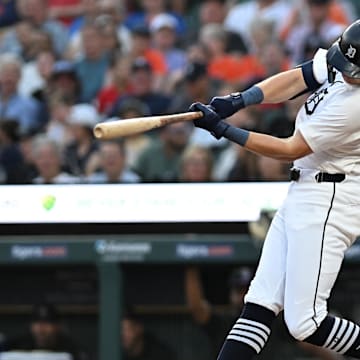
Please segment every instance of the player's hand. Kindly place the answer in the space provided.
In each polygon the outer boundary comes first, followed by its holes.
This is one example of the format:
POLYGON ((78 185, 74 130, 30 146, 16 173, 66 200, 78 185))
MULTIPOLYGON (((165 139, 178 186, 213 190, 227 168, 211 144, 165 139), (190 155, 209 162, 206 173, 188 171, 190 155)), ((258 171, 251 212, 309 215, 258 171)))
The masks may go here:
POLYGON ((234 93, 224 96, 219 96, 213 97, 209 104, 211 106, 212 106, 219 116, 220 118, 224 119, 232 115, 241 109, 245 107, 245 106, 242 95, 238 92, 239 93, 234 93))
POLYGON ((211 106, 203 104, 199 102, 195 102, 190 106, 189 111, 200 111, 204 114, 202 117, 194 121, 194 125, 197 127, 202 128, 210 132, 215 138, 220 139, 223 135, 225 131, 229 126, 226 122, 222 121, 218 114, 214 110, 211 106))

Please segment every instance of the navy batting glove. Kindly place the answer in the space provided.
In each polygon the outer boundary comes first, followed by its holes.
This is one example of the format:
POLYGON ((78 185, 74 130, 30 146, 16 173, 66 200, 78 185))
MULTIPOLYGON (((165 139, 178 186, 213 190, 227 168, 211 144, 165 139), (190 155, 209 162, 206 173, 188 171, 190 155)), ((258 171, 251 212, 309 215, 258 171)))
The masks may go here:
POLYGON ((238 92, 239 93, 233 93, 229 95, 223 96, 216 96, 210 101, 209 105, 212 106, 219 116, 220 118, 224 119, 232 115, 241 109, 245 107, 244 100, 242 94, 238 92))
POLYGON ((200 111, 204 114, 202 117, 194 121, 194 125, 197 127, 202 128, 210 132, 215 138, 220 139, 223 135, 225 131, 229 126, 226 122, 222 121, 218 114, 214 110, 211 106, 203 104, 199 102, 195 102, 189 107, 189 111, 200 111))

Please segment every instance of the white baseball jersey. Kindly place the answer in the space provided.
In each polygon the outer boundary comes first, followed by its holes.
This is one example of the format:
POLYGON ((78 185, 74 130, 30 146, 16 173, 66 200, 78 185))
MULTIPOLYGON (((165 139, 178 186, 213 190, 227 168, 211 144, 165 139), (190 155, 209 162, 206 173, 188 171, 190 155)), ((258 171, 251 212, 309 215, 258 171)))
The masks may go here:
POLYGON ((316 80, 323 85, 309 97, 299 112, 296 121, 296 130, 300 131, 307 143, 314 152, 313 154, 302 158, 294 162, 294 167, 309 169, 317 169, 325 172, 334 173, 360 174, 360 88, 349 84, 344 81, 341 73, 337 72, 335 82, 331 85, 327 80, 327 75, 326 50, 320 49, 315 56, 313 66, 313 70, 316 80))
MULTIPOLYGON (((345 82, 341 74, 336 72, 335 82, 330 84, 327 79, 326 50, 319 50, 313 61, 313 73, 318 83, 323 85, 310 96, 300 110, 296 120, 296 131, 300 131, 313 153, 295 161, 294 166, 300 169, 300 179, 291 182, 286 199, 275 215, 265 240, 256 274, 244 301, 261 305, 277 313, 283 310, 286 324, 291 334, 298 340, 303 340, 314 333, 328 313, 327 301, 340 269, 346 251, 360 234, 360 87, 352 86, 345 82), (340 182, 325 181, 318 182, 316 176, 320 171, 330 173, 345 173, 345 179, 340 182)), ((340 353, 345 353, 354 340, 353 334, 345 330, 344 339, 349 343, 343 347, 341 342, 333 348, 340 353)))

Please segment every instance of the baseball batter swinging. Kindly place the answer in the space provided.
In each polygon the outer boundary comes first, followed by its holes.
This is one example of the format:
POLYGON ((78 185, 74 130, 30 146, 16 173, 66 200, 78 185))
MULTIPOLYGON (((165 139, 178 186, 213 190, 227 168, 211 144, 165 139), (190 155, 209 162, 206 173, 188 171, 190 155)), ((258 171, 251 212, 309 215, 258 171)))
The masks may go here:
POLYGON ((217 138, 224 137, 253 152, 280 160, 293 161, 294 166, 291 172, 291 182, 286 199, 276 214, 266 237, 257 271, 245 299, 245 305, 242 314, 229 333, 219 355, 219 360, 250 360, 263 349, 270 335, 272 322, 279 312, 284 311, 284 319, 293 338, 333 350, 338 353, 360 359, 360 326, 350 321, 328 314, 327 301, 341 266, 345 252, 360 234, 360 19, 349 26, 338 40, 327 50, 319 49, 312 60, 296 68, 271 77, 242 92, 213 98, 209 104, 195 103, 190 107, 191 111, 203 111, 204 117, 194 121, 195 126, 208 130, 217 138), (244 107, 253 104, 282 102, 304 92, 312 92, 298 113, 294 133, 291 137, 284 139, 233 127, 222 120, 244 107))

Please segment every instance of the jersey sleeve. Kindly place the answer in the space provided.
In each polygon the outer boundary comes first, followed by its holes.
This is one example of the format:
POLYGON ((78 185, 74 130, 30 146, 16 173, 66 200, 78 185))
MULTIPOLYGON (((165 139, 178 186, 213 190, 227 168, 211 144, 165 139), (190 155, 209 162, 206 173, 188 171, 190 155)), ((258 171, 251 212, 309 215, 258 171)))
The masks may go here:
POLYGON ((306 93, 314 91, 321 87, 321 85, 325 83, 328 78, 328 70, 326 56, 327 50, 319 49, 316 53, 313 59, 310 60, 297 66, 297 68, 301 68, 304 81, 307 87, 305 90, 293 96, 290 100, 294 99, 306 93))
POLYGON ((315 54, 314 58, 313 59, 313 73, 315 78, 318 83, 323 84, 327 81, 328 77, 328 71, 327 62, 326 58, 327 50, 323 49, 319 49, 315 54))

